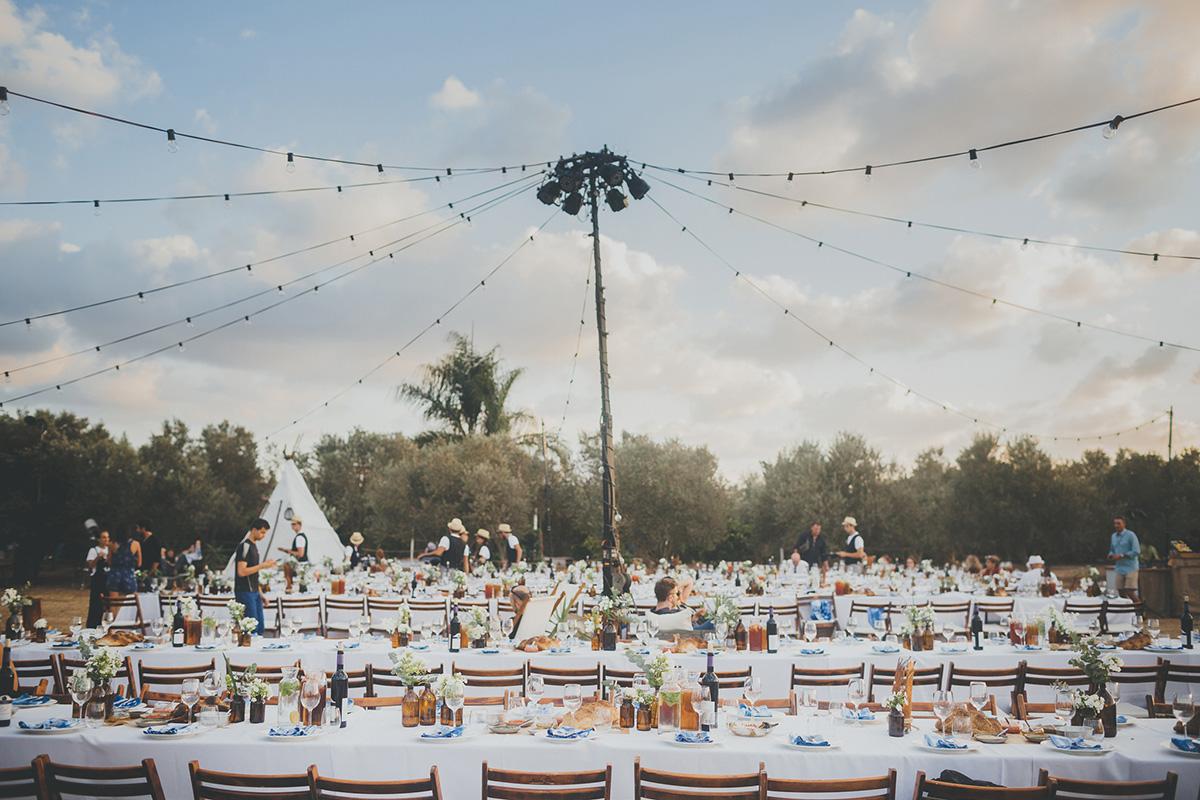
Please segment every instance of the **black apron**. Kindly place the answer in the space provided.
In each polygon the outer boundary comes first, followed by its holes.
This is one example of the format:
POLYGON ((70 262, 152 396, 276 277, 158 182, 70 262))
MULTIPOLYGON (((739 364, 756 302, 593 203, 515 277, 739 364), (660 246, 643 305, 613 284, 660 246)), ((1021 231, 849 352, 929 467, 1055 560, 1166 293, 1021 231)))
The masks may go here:
POLYGON ((463 567, 463 562, 466 546, 458 535, 451 535, 449 538, 449 545, 444 556, 444 563, 451 568, 462 571, 463 567))
POLYGON ((291 546, 291 550, 296 550, 299 546, 299 540, 302 536, 304 540, 304 555, 296 558, 298 561, 307 562, 309 561, 309 543, 307 535, 301 531, 294 536, 291 546))

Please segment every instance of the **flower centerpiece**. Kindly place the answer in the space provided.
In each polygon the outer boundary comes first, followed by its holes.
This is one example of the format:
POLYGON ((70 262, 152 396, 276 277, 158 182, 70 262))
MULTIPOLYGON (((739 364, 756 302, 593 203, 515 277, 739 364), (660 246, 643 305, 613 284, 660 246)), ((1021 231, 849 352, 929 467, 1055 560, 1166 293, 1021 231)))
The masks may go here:
POLYGON ((252 635, 257 632, 258 626, 258 620, 248 617, 243 617, 238 622, 239 646, 250 646, 252 635))
POLYGON ((190 595, 184 595, 179 598, 180 606, 183 616, 187 619, 199 618, 199 612, 198 605, 195 598, 190 595))
POLYGON ((481 607, 473 607, 468 613, 463 624, 463 629, 474 648, 486 647, 489 628, 489 619, 487 614, 481 607))
MULTIPOLYGON (((270 688, 266 681, 258 677, 250 677, 243 682, 242 686, 245 696, 249 698, 249 708, 248 721, 252 724, 260 724, 265 722, 265 712, 266 702, 270 692, 270 688)), ((280 689, 282 696, 283 686, 281 682, 280 689)))
POLYGON ((658 727, 661 705, 671 706, 672 714, 679 713, 674 711, 680 704, 682 696, 680 691, 664 692, 663 688, 671 668, 670 660, 666 653, 661 651, 653 655, 647 655, 628 648, 625 655, 645 676, 650 688, 650 694, 653 699, 649 704, 649 710, 651 727, 658 727))
POLYGON ((10 640, 18 638, 17 631, 22 630, 23 626, 22 616, 24 608, 32 605, 32 601, 26 594, 31 587, 28 583, 19 591, 13 587, 6 588, 0 595, 0 604, 8 611, 8 619, 6 625, 6 634, 10 640))
POLYGON ((453 596, 457 598, 465 597, 467 584, 467 578, 466 573, 456 570, 451 573, 452 583, 454 587, 453 592, 453 596))
POLYGON ((900 627, 900 636, 906 638, 909 649, 915 652, 933 649, 933 630, 936 624, 936 613, 931 605, 920 606, 912 605, 905 609, 904 618, 900 627))
POLYGON ((456 673, 449 673, 439 676, 433 684, 432 689, 441 705, 440 724, 451 726, 462 724, 462 708, 461 704, 465 699, 465 687, 468 681, 463 675, 456 673), (457 709, 450 708, 453 705, 459 705, 457 709))
POLYGON ((1048 605, 1039 620, 1045 627, 1047 640, 1051 644, 1072 644, 1076 637, 1077 615, 1063 612, 1053 605, 1048 605))
POLYGON ((393 648, 406 647, 410 643, 411 632, 411 610, 406 602, 401 602, 396 614, 389 623, 388 629, 391 635, 393 648))
POLYGON ((1088 596, 1093 597, 1099 597, 1102 592, 1099 584, 1101 577, 1099 569, 1093 566, 1088 568, 1087 577, 1081 581, 1081 588, 1085 590, 1088 596))
POLYGON ((618 638, 618 628, 628 624, 634 604, 632 596, 626 593, 617 596, 609 595, 602 595, 596 604, 596 610, 603 622, 602 639, 602 649, 609 651, 615 651, 618 638))
POLYGON ((713 622, 719 639, 723 640, 730 635, 737 625, 741 618, 741 611, 736 601, 730 596, 718 594, 711 597, 705 601, 704 608, 706 618, 713 622))
POLYGON ((105 710, 104 714, 106 719, 112 715, 114 696, 111 687, 111 682, 123 668, 124 662, 114 649, 95 645, 93 639, 81 638, 79 645, 81 655, 85 663, 85 668, 93 683, 93 696, 91 702, 103 703, 105 710))
POLYGON ((392 664, 392 672, 406 688, 402 701, 402 723, 404 727, 415 727, 420 724, 420 699, 415 690, 416 686, 427 683, 430 677, 427 666, 409 651, 394 650, 388 653, 392 664))
POLYGON ((1067 663, 1071 666, 1076 667, 1085 673, 1090 683, 1088 694, 1100 698, 1101 705, 1097 714, 1103 723, 1105 736, 1109 738, 1116 736, 1117 721, 1116 704, 1106 687, 1112 673, 1121 671, 1123 664, 1118 656, 1100 650, 1096 637, 1074 636, 1072 640, 1077 652, 1067 663))
POLYGON ((46 641, 48 625, 47 618, 41 617, 34 621, 34 641, 41 643, 46 641))
POLYGON ((905 709, 908 703, 908 695, 902 691, 897 691, 888 696, 883 702, 883 706, 889 710, 888 719, 888 731, 890 737, 904 737, 906 722, 905 715, 905 709))

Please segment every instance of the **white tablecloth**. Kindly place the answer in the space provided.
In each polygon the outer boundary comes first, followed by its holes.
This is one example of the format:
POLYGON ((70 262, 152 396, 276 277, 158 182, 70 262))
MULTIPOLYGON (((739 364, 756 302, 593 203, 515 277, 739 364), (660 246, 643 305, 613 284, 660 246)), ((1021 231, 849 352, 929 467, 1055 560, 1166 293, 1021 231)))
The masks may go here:
MULTIPOLYGON (((790 719, 765 739, 743 739, 722 732, 717 746, 693 749, 677 746, 658 733, 607 734, 592 742, 554 743, 522 735, 478 735, 453 742, 417 742, 420 729, 403 729, 398 708, 352 713, 347 729, 331 731, 314 741, 266 741, 266 726, 241 724, 183 739, 153 738, 128 725, 47 736, 19 733, 16 723, 0 731, 0 767, 20 766, 43 752, 62 762, 96 765, 134 764, 147 757, 154 758, 168 798, 190 798, 187 763, 194 758, 207 768, 236 772, 303 773, 310 763, 330 776, 368 780, 409 778, 427 775, 430 764, 438 764, 445 798, 478 797, 481 761, 500 768, 534 771, 594 769, 613 764, 614 798, 632 798, 632 762, 638 755, 647 767, 691 774, 753 772, 763 760, 769 775, 792 778, 843 778, 885 774, 890 767, 898 770, 898 794, 906 797, 919 769, 935 776, 947 768, 1010 786, 1033 785, 1042 766, 1057 775, 1104 780, 1160 780, 1169 769, 1179 774, 1178 798, 1194 800, 1200 790, 1200 760, 1168 751, 1164 745, 1169 736, 1171 720, 1139 720, 1115 739, 1116 751, 1096 757, 1067 755, 1043 745, 1028 745, 1019 736, 1006 745, 981 745, 974 753, 950 754, 922 750, 919 730, 902 740, 890 739, 883 723, 851 728, 827 719, 822 732, 842 746, 831 751, 801 752, 785 747, 785 733, 798 723, 790 719)), ((39 720, 63 710, 44 708, 18 712, 17 719, 39 720)), ((932 721, 920 720, 917 727, 929 731, 932 721)))

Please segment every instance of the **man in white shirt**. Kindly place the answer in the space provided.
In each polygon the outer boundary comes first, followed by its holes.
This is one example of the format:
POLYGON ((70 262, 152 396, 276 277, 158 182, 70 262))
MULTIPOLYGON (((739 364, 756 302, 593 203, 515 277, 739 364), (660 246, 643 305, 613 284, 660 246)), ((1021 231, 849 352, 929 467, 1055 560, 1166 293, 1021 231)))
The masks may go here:
POLYGON ((482 528, 477 530, 475 536, 476 552, 473 560, 476 567, 481 567, 488 562, 491 558, 490 548, 488 544, 490 540, 490 532, 482 528))
POLYGON ((87 553, 86 562, 91 578, 90 584, 89 605, 87 617, 87 628, 93 628, 99 627, 104 611, 103 597, 106 590, 106 578, 110 547, 110 540, 108 530, 100 529, 93 545, 87 553))
MULTIPOLYGON (((1027 561, 1027 571, 1020 575, 1017 587, 1018 591, 1036 591, 1039 587, 1043 578, 1045 562, 1041 555, 1030 555, 1027 561)), ((1058 580, 1056 574, 1050 572, 1051 579, 1057 584, 1058 580)))
POLYGON ((291 527, 294 533, 294 537, 290 548, 285 548, 281 547, 276 549, 293 557, 298 561, 309 561, 307 550, 308 541, 307 536, 303 531, 303 522, 301 518, 297 517, 293 517, 291 521, 291 527))
POLYGON ((447 525, 448 533, 442 537, 432 554, 438 556, 441 563, 453 569, 464 571, 469 571, 468 555, 469 551, 466 545, 467 531, 459 518, 454 518, 447 525))
POLYGON ((834 554, 841 558, 844 566, 860 565, 865 567, 866 563, 865 542, 863 537, 857 530, 857 522, 854 517, 848 516, 843 519, 842 527, 846 534, 845 547, 834 554))
POLYGON ((512 531, 511 526, 506 523, 501 523, 497 529, 502 538, 502 566, 506 567, 519 562, 523 559, 523 549, 518 538, 512 531))

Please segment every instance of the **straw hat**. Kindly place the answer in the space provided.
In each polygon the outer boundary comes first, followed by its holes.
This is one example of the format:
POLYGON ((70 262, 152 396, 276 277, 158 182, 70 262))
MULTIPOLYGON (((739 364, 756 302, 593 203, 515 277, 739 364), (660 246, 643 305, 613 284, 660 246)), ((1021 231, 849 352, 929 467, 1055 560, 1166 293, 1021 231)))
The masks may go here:
POLYGON ((498 532, 506 534, 512 532, 512 529, 510 525, 506 523, 501 523, 498 527, 498 532))
POLYGON ((447 526, 450 531, 456 533, 462 533, 465 529, 460 518, 453 518, 448 524, 447 526))
POLYGON ((855 518, 851 516, 848 516, 843 519, 842 526, 849 525, 853 527, 857 527, 857 522, 855 518))
POLYGON ((491 533, 487 530, 482 528, 477 530, 476 535, 481 538, 486 540, 490 539, 491 533))
POLYGON ((363 543, 364 539, 363 534, 358 531, 354 531, 349 538, 350 543, 353 545, 359 545, 363 543))
POLYGON ((1032 568, 1038 566, 1043 566, 1045 563, 1044 559, 1039 555, 1030 555, 1027 561, 1027 567, 1032 568))
POLYGON ((303 520, 298 516, 293 516, 291 520, 291 525, 298 525, 303 527, 303 520))

